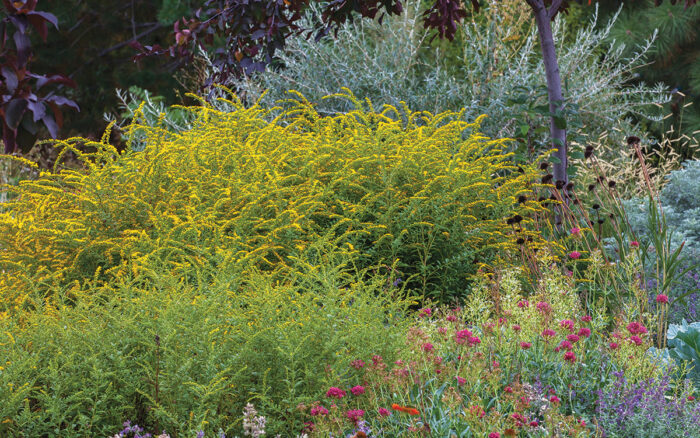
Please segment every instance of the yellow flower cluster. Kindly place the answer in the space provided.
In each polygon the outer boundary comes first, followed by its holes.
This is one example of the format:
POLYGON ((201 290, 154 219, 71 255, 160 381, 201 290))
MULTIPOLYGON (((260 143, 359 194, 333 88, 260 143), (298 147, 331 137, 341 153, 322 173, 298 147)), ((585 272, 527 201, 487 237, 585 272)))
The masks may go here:
POLYGON ((116 277, 142 278, 152 272, 166 273, 188 284, 205 284, 214 272, 230 272, 232 277, 255 269, 289 276, 300 259, 313 263, 323 245, 339 248, 355 256, 362 266, 394 265, 405 282, 418 293, 438 295, 462 292, 468 275, 475 272, 477 264, 507 260, 509 252, 518 254, 518 238, 538 246, 539 235, 527 230, 531 215, 541 207, 530 198, 538 171, 532 166, 515 167, 505 150, 506 140, 489 140, 478 133, 479 122, 465 123, 461 113, 432 114, 388 107, 379 112, 356 101, 358 110, 332 117, 322 117, 300 96, 286 110, 245 107, 235 99, 228 101, 233 110, 225 113, 205 104, 187 109, 197 117, 194 129, 178 134, 136 123, 128 130, 146 135, 146 150, 119 154, 108 142, 108 133, 97 143, 78 138, 61 141, 59 147, 75 153, 85 162, 85 169, 48 173, 11 189, 16 195, 0 209, 0 312, 46 305, 51 288, 71 289, 72 285, 100 284, 116 277), (525 218, 515 227, 506 224, 506 219, 517 214, 525 218), (528 202, 517 202, 526 195, 528 202))

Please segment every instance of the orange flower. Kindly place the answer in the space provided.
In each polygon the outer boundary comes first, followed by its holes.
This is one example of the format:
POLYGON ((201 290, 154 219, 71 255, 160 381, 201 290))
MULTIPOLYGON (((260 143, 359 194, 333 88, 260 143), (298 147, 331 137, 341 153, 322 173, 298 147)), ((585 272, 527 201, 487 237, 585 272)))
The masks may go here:
POLYGON ((410 415, 419 415, 419 411, 417 409, 408 407, 401 406, 397 404, 393 404, 391 405, 392 409, 393 409, 397 411, 406 413, 410 415))

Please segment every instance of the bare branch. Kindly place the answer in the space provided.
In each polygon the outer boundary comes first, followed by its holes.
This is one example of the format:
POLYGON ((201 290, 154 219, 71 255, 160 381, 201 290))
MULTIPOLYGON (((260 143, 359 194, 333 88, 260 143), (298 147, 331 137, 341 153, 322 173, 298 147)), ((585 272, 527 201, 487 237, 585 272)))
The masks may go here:
POLYGON ((548 9, 548 15, 550 19, 550 20, 554 18, 559 11, 560 8, 563 0, 552 0, 551 6, 548 9))

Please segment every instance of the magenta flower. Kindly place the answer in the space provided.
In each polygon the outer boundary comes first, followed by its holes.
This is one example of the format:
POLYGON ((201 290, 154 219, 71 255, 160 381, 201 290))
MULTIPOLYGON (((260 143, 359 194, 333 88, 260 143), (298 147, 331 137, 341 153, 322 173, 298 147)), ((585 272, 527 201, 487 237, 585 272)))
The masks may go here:
POLYGON ((571 343, 575 343, 580 340, 580 337, 578 335, 572 334, 570 334, 566 336, 567 340, 571 342, 571 343))
POLYGON ((458 376, 456 376, 456 378, 458 382, 459 386, 461 386, 465 384, 466 383, 466 379, 462 377, 458 376))
POLYGON ((581 229, 577 227, 575 227, 570 230, 571 234, 578 237, 581 233, 581 229))
POLYGON ((425 352, 429 352, 433 350, 434 348, 434 346, 430 343, 429 342, 427 343, 422 344, 422 348, 425 352))
POLYGON ((564 360, 571 363, 571 364, 575 363, 576 359, 576 357, 573 351, 567 351, 564 355, 564 360))
POLYGON ((501 437, 500 433, 496 432, 491 432, 490 434, 489 432, 488 438, 499 438, 501 437))
POLYGON ((591 335, 591 331, 590 329, 586 327, 583 327, 579 330, 578 335, 579 336, 584 337, 588 337, 591 335))
POLYGON ((656 302, 661 304, 665 304, 669 302, 669 299, 667 295, 663 294, 659 294, 656 298, 656 302))
POLYGON ((534 420, 529 423, 530 427, 536 428, 539 424, 536 420, 534 420))
POLYGON ((450 322, 454 322, 457 321, 457 317, 454 315, 448 315, 446 318, 446 320, 450 322))
POLYGON ((573 348, 572 343, 567 340, 563 341, 562 341, 559 347, 562 349, 570 350, 573 348))
POLYGON ((637 346, 638 346, 642 345, 643 341, 642 340, 639 336, 634 335, 629 338, 629 340, 632 342, 637 346))
POLYGON ((627 329, 632 335, 637 335, 644 334, 648 333, 648 332, 645 326, 640 323, 636 322, 630 322, 632 323, 628 324, 627 329))
POLYGON ((476 336, 472 336, 470 337, 469 338, 469 346, 473 346, 481 343, 480 338, 476 336))
POLYGON ((520 300, 517 304, 518 307, 521 308, 525 308, 529 307, 529 301, 527 300, 520 300))
POLYGON ((360 359, 356 359, 351 362, 351 367, 356 369, 358 370, 362 369, 365 365, 365 363, 364 361, 360 359))
POLYGON ((552 337, 556 335, 556 333, 554 330, 550 329, 545 329, 544 331, 543 329, 542 336, 545 337, 552 337))
POLYGON ((587 315, 586 315, 581 318, 581 321, 586 322, 590 322, 592 320, 591 316, 587 315))
POLYGON ((358 385, 352 388, 351 389, 351 393, 356 396, 358 396, 364 393, 365 392, 365 388, 362 386, 358 385))
POLYGON ((348 410, 346 413, 347 418, 351 421, 355 423, 357 423, 361 418, 364 414, 364 410, 358 409, 351 409, 353 410, 348 410))
POLYGON ((631 241, 630 244, 631 247, 634 248, 638 248, 639 246, 639 242, 637 241, 631 241))
POLYGON ((326 397, 330 398, 334 398, 341 399, 347 394, 342 389, 335 387, 330 387, 326 394, 326 397))
POLYGON ((577 251, 573 251, 568 254, 568 255, 570 258, 575 260, 580 258, 581 257, 581 253, 577 251))
POLYGON ((615 342, 610 342, 609 345, 610 349, 614 350, 618 348, 620 346, 615 342))
POLYGON ((524 342, 524 341, 520 343, 521 348, 525 350, 529 349, 530 348, 532 344, 527 342, 524 342))
POLYGON ((424 308, 419 311, 419 315, 420 317, 424 317, 428 316, 428 317, 432 315, 432 309, 428 308, 424 308))
POLYGON ((379 408, 378 411, 379 415, 382 417, 387 417, 391 415, 391 412, 387 409, 383 408, 379 408))
POLYGON ((565 320, 560 321, 560 327, 566 329, 571 332, 573 332, 574 328, 574 322, 570 320, 567 319, 565 320))
POLYGON ((515 332, 519 332, 521 329, 521 327, 517 324, 516 324, 512 326, 512 328, 515 332))
POLYGON ((551 312, 552 308, 550 304, 546 302, 538 302, 536 306, 537 310, 545 314, 551 312))
POLYGON ((550 397, 549 401, 553 404, 559 403, 562 401, 555 395, 554 395, 550 397))
POLYGON ((326 415, 330 412, 327 409, 320 405, 312 407, 310 413, 313 416, 326 415))
POLYGON ((438 329, 438 333, 442 335, 446 334, 447 333, 447 329, 444 327, 439 327, 438 329))

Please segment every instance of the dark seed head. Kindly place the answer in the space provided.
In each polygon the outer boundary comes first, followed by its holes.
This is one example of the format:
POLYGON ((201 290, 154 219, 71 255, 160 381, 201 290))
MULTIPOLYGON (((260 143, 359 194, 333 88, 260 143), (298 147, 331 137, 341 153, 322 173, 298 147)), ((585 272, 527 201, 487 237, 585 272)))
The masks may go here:
POLYGON ((547 162, 544 162, 540 163, 540 169, 543 170, 547 170, 549 166, 549 163, 547 162))
POLYGON ((524 244, 525 242, 526 241, 522 238, 518 238, 516 241, 517 244, 520 245, 524 244))
POLYGON ((547 184, 551 182, 553 178, 553 176, 552 174, 548 174, 544 176, 541 181, 542 181, 542 184, 547 184))
POLYGON ((508 225, 512 225, 514 222, 513 218, 508 218, 506 221, 506 222, 508 225))
POLYGON ((569 182, 566 186, 566 190, 569 191, 573 190, 574 186, 574 183, 573 182, 569 182))
POLYGON ((518 165, 518 170, 519 172, 524 174, 525 172, 523 168, 519 166, 518 165))
POLYGON ((595 189, 595 185, 594 184, 590 184, 588 187, 588 191, 593 191, 595 189))
POLYGON ((579 204, 579 200, 578 199, 574 199, 573 202, 574 205, 578 205, 579 204))
POLYGON ((631 136, 627 138, 627 141, 628 145, 632 146, 641 142, 640 138, 635 136, 631 136))
POLYGON ((597 178, 597 182, 601 184, 605 182, 606 181, 606 177, 601 175, 597 178))
POLYGON ((603 224, 605 221, 605 219, 603 218, 601 218, 597 220, 598 224, 603 224))
POLYGON ((600 205, 596 203, 595 202, 592 206, 592 207, 594 210, 598 210, 600 207, 600 205))
POLYGON ((610 180, 609 182, 608 180, 608 185, 610 188, 614 188, 616 186, 616 182, 614 180, 610 180))
POLYGON ((565 181, 561 180, 557 180, 555 184, 555 186, 557 190, 561 190, 564 186, 565 185, 565 181))
POLYGON ((527 201, 527 197, 524 195, 520 195, 518 198, 518 203, 522 204, 523 203, 527 201))
POLYGON ((586 158, 590 158, 593 154, 593 147, 591 146, 587 146, 584 151, 584 157, 586 158))
POLYGON ((514 223, 518 223, 522 221, 523 219, 524 218, 520 215, 517 215, 517 214, 512 218, 514 222, 514 223))

